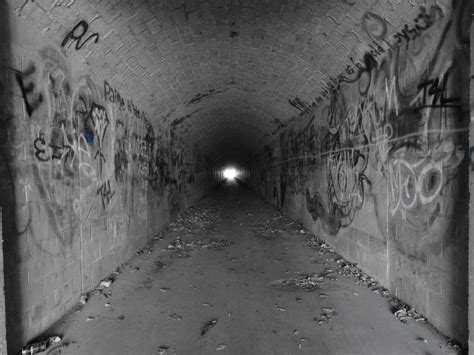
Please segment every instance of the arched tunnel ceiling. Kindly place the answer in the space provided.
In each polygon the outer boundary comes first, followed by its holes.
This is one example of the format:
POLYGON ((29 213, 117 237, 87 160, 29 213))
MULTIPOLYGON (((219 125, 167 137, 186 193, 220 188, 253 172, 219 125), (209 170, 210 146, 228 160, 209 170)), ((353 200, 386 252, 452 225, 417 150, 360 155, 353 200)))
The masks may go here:
MULTIPOLYGON (((88 51, 83 62, 99 70, 116 87, 135 98, 152 119, 169 126, 191 146, 215 157, 225 156, 220 150, 224 149, 241 158, 258 149, 281 128, 300 113, 301 109, 313 104, 331 77, 335 77, 350 64, 349 57, 359 61, 376 35, 394 33, 416 6, 424 4, 424 0, 265 0, 178 0, 162 1, 140 0, 129 1, 113 0, 97 0, 85 2, 73 1, 55 1, 53 5, 43 5, 46 17, 53 18, 53 24, 44 29, 58 39, 70 30, 71 25, 85 18, 91 31, 100 33, 100 46, 87 45, 88 51), (242 154, 234 153, 239 148, 242 154)), ((436 3, 442 7, 448 4, 447 0, 440 0, 436 3)), ((27 8, 23 6, 18 8, 18 15, 27 8)))

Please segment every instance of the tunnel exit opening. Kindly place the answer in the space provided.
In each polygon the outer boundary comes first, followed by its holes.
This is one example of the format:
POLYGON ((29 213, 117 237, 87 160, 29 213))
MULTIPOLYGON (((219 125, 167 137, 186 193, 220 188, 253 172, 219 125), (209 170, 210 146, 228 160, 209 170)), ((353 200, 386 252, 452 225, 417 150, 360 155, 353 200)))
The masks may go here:
POLYGON ((222 173, 224 178, 228 181, 233 181, 238 177, 239 173, 237 169, 233 167, 227 167, 223 169, 222 173))

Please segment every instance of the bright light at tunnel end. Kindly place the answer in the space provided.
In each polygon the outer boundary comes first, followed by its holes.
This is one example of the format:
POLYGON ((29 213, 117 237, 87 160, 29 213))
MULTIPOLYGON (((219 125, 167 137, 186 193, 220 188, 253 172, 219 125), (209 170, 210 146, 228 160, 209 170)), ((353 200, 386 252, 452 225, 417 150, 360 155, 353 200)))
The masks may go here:
POLYGON ((235 179, 237 176, 237 170, 234 168, 227 168, 223 170, 223 175, 226 180, 231 181, 235 180, 235 179))

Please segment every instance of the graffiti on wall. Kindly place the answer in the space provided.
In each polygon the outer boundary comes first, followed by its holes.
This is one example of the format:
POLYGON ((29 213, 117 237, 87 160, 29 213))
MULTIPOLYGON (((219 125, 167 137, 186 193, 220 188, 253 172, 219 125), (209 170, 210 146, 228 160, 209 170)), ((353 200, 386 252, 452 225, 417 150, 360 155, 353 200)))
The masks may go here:
POLYGON ((444 194, 456 192, 455 181, 466 155, 465 149, 467 142, 466 95, 460 83, 466 80, 469 55, 466 48, 469 39, 460 27, 466 28, 465 2, 447 16, 437 6, 421 7, 413 25, 407 25, 394 35, 388 36, 386 23, 382 16, 372 12, 365 13, 361 20, 362 28, 373 42, 369 46, 363 60, 348 67, 337 84, 327 91, 328 99, 314 114, 320 119, 308 118, 309 124, 300 130, 288 129, 280 136, 281 160, 279 171, 285 171, 291 192, 303 195, 309 213, 315 221, 320 220, 324 230, 334 236, 341 228, 351 225, 369 198, 381 225, 387 225, 388 220, 399 219, 422 234, 436 225, 438 229, 445 224, 442 219, 448 205, 444 201, 444 194))
POLYGON ((80 50, 87 42, 92 41, 96 44, 99 40, 99 33, 94 33, 90 34, 86 37, 88 33, 89 25, 85 20, 80 20, 74 27, 70 32, 68 32, 61 43, 61 46, 64 47, 69 45, 75 43, 75 49, 80 50))
MULTIPOLYGON (((25 147, 31 158, 28 162, 32 180, 27 187, 30 196, 37 194, 31 213, 35 214, 30 220, 39 219, 39 215, 46 215, 53 233, 57 238, 60 247, 39 244, 45 251, 56 253, 72 246, 77 238, 80 226, 102 216, 109 216, 119 210, 129 216, 129 224, 147 219, 148 195, 152 193, 174 195, 168 198, 177 209, 181 205, 174 200, 184 187, 185 157, 180 141, 175 137, 171 138, 163 134, 157 136, 143 111, 131 100, 124 97, 105 80, 101 90, 88 75, 74 79, 62 53, 51 47, 45 47, 39 51, 39 61, 30 64, 23 72, 15 71, 16 80, 24 103, 24 107, 25 147)), ((89 39, 80 39, 87 31, 87 26, 79 25, 67 36, 67 41, 76 41, 80 48, 89 39)))

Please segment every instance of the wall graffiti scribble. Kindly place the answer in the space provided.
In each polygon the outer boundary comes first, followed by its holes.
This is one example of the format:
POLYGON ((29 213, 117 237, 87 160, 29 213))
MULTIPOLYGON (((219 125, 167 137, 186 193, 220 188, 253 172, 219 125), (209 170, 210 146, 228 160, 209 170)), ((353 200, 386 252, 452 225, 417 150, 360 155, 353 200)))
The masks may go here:
POLYGON ((74 27, 71 31, 67 33, 62 42, 60 46, 65 47, 69 43, 75 43, 75 50, 79 50, 88 42, 92 40, 96 43, 99 41, 99 33, 93 33, 83 40, 83 38, 87 33, 89 28, 89 24, 84 20, 80 20, 74 27))

